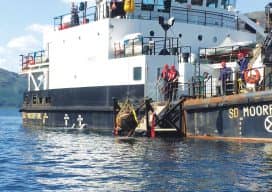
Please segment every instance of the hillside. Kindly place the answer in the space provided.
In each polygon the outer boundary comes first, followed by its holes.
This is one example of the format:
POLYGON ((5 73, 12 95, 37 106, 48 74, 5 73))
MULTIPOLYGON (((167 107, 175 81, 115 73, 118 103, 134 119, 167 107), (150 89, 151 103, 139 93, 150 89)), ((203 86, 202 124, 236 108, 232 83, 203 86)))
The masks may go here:
POLYGON ((13 107, 17 107, 21 105, 23 98, 23 93, 26 89, 27 87, 27 83, 26 79, 18 74, 4 70, 5 69, 0 69, 0 107, 9 106, 13 107))

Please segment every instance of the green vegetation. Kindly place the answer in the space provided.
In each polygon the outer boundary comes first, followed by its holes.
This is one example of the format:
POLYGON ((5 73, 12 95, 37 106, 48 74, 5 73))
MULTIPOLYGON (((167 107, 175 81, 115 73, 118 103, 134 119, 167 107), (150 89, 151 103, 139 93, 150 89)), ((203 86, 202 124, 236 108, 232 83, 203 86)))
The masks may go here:
POLYGON ((1 69, 0 70, 0 107, 4 107, 8 106, 13 107, 18 107, 22 104, 23 98, 23 93, 27 88, 27 83, 26 78, 23 77, 18 74, 1 69))

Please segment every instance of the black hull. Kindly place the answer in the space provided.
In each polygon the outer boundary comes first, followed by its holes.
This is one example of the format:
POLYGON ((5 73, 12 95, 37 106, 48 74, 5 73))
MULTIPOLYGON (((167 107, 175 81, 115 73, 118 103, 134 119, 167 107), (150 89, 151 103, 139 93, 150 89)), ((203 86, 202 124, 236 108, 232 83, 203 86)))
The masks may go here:
POLYGON ((272 141, 272 94, 271 90, 266 92, 257 92, 255 93, 227 96, 196 101, 189 101, 185 104, 187 135, 189 136, 196 137, 211 136, 215 138, 225 138, 248 139, 264 139, 264 140, 268 139, 272 141))
MULTIPOLYGON (((96 130, 105 131, 112 134, 114 126, 113 98, 117 98, 120 102, 128 98, 136 105, 143 102, 144 94, 144 85, 134 86, 99 87, 93 88, 82 88, 53 90, 34 92, 27 92, 25 95, 25 102, 21 110, 23 118, 23 126, 28 127, 49 128, 47 127, 62 128, 84 128, 96 130), (133 93, 127 97, 127 90, 133 90, 133 93), (44 102, 48 96, 50 101, 49 103, 44 102)), ((174 119, 178 135, 185 135, 189 137, 202 137, 223 138, 246 139, 268 139, 272 141, 272 92, 270 91, 252 93, 201 99, 185 99, 178 110, 172 111, 178 114, 174 119)))
POLYGON ((23 127, 54 128, 85 128, 99 130, 108 130, 112 131, 114 126, 113 123, 113 98, 116 98, 122 102, 128 98, 136 105, 144 99, 144 85, 134 85, 132 86, 119 86, 97 87, 72 88, 41 91, 26 92, 24 96, 24 103, 21 109, 23 120, 23 127))

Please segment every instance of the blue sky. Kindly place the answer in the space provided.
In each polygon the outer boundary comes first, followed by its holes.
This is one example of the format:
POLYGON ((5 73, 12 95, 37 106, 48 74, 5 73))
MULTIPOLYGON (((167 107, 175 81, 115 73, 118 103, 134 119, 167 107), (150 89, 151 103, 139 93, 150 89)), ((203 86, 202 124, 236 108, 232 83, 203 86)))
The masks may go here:
POLYGON ((266 5, 270 2, 272 2, 271 0, 236 0, 237 8, 240 12, 245 13, 253 11, 260 11, 264 10, 265 5, 266 5))
MULTIPOLYGON (((44 31, 53 24, 53 18, 62 14, 70 12, 70 0, 19 0, 7 1, 1 0, 0 23, 1 23, 0 30, 0 67, 12 71, 19 72, 20 67, 19 62, 20 56, 18 55, 42 49, 42 32, 44 31)), ((237 0, 237 10, 243 13, 252 11, 263 10, 265 5, 271 1, 269 0, 237 0)))

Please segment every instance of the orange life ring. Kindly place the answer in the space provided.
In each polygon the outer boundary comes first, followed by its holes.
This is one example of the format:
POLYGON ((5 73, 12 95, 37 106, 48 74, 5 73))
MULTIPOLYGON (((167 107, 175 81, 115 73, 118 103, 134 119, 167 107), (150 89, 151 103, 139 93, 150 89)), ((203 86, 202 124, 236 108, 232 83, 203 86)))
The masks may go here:
POLYGON ((258 69, 254 69, 250 70, 246 70, 244 74, 244 78, 246 82, 252 84, 257 84, 255 83, 259 82, 260 78, 260 73, 258 69), (255 71, 254 72, 254 73, 251 72, 255 71))

